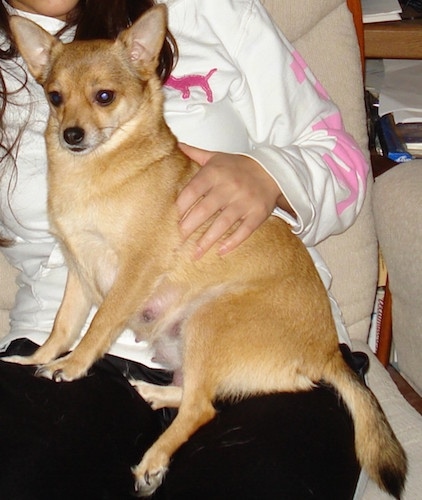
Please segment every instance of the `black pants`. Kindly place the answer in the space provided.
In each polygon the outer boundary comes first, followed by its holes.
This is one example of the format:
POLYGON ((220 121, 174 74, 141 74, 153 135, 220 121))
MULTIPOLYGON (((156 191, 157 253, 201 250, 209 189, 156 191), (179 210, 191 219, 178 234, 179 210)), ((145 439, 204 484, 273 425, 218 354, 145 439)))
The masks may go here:
MULTIPOLYGON (((108 355, 95 365, 87 377, 70 383, 57 383, 33 376, 34 368, 0 362, 0 498, 7 500, 97 500, 123 500, 133 498, 133 482, 130 467, 138 463, 144 452, 171 421, 174 412, 167 410, 154 412, 127 382, 126 375, 156 383, 167 384, 171 379, 171 374, 108 355)), ((298 499, 344 500, 352 498, 359 472, 354 450, 354 433, 351 418, 338 396, 330 387, 319 386, 312 391, 292 394, 288 393, 249 398, 235 404, 219 404, 217 417, 199 430, 174 456, 164 483, 154 495, 153 499, 202 500, 259 500, 298 499)), ((6 354, 29 354, 36 346, 25 339, 11 344, 6 354)), ((352 364, 356 360, 346 348, 343 352, 352 364)))

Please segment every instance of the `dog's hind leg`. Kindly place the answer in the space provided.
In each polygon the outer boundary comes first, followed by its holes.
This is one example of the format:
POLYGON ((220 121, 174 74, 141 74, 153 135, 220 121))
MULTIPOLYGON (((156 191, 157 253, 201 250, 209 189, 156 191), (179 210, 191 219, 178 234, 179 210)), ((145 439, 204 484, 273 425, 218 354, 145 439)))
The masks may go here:
POLYGON ((137 466, 132 469, 135 479, 135 488, 140 496, 149 496, 159 487, 162 482, 170 461, 171 457, 180 446, 189 439, 192 434, 200 427, 205 424, 213 418, 216 412, 211 402, 203 397, 184 397, 177 416, 170 426, 160 437, 144 455, 141 462, 137 466))
POLYGON ((129 380, 131 384, 146 402, 148 402, 154 410, 167 407, 170 408, 176 408, 180 407, 183 392, 182 387, 173 385, 167 386, 161 386, 145 382, 141 380, 129 380))
POLYGON ((185 387, 183 393, 183 398, 176 418, 168 428, 144 455, 141 462, 135 467, 132 470, 135 480, 135 488, 139 496, 149 496, 159 487, 162 482, 170 461, 171 457, 180 446, 190 438, 198 428, 210 421, 215 415, 216 411, 213 406, 209 398, 203 393, 201 388, 192 388, 190 389, 185 387))
POLYGON ((188 328, 192 334, 190 336, 185 330, 184 337, 183 390, 181 402, 177 416, 168 428, 151 447, 145 454, 140 463, 132 469, 135 479, 135 487, 139 496, 149 496, 160 486, 168 467, 171 457, 179 447, 193 435, 197 429, 211 420, 215 416, 216 411, 212 403, 216 390, 213 378, 207 370, 203 370, 204 361, 209 355, 208 349, 201 349, 201 341, 207 339, 207 331, 191 332, 195 329, 192 323, 188 328))

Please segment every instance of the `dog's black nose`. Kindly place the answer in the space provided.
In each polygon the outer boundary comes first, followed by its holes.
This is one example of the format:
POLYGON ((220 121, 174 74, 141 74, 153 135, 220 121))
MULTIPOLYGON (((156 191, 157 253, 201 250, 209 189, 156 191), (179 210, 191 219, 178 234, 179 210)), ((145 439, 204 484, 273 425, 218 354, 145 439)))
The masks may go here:
POLYGON ((65 130, 63 134, 64 139, 68 145, 76 145, 80 144, 83 140, 85 135, 83 129, 79 127, 70 127, 65 130))

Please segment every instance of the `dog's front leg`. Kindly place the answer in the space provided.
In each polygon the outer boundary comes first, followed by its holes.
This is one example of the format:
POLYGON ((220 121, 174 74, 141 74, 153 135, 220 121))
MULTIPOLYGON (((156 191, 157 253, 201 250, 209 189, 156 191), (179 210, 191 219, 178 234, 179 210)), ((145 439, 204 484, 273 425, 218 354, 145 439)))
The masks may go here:
MULTIPOLYGON (((65 289, 63 299, 56 316, 52 332, 46 342, 31 356, 13 356, 1 358, 6 361, 29 365, 43 365, 50 362, 69 350, 77 338, 85 321, 91 306, 90 302, 87 298, 77 274, 69 270, 65 289)), ((42 366, 37 373, 42 376, 42 366)))
POLYGON ((73 351, 61 358, 53 360, 40 368, 37 373, 42 376, 52 379, 58 382, 65 381, 71 381, 83 377, 88 371, 91 366, 106 353, 125 326, 127 319, 126 313, 119 307, 115 304, 111 304, 111 297, 107 296, 94 317, 89 328, 73 351), (125 320, 120 319, 124 316, 125 320))
MULTIPOLYGON (((93 319, 88 330, 74 350, 64 357, 51 362, 44 366, 41 373, 45 377, 60 381, 70 381, 80 378, 86 374, 91 366, 107 352, 139 308, 139 304, 145 302, 150 293, 148 285, 150 282, 147 276, 142 277, 142 272, 132 268, 126 270, 123 266, 112 287, 104 299, 93 319)), ((150 267, 151 276, 156 276, 157 272, 150 267)))

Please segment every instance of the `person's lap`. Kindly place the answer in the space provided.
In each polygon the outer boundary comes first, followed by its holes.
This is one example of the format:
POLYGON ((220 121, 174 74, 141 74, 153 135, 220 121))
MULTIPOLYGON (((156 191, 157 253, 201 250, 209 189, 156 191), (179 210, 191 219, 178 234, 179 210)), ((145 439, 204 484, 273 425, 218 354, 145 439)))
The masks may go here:
MULTIPOLYGON (((131 376, 156 383, 170 383, 170 374, 107 355, 104 360, 97 363, 88 376, 72 383, 57 383, 33 376, 34 368, 0 362, 0 497, 16 500, 61 499, 118 499, 133 498, 133 483, 130 467, 139 461, 143 453, 171 420, 173 412, 167 410, 155 412, 140 398, 124 376, 131 376)), ((351 418, 336 394, 330 388, 318 386, 314 391, 300 393, 278 394, 249 398, 233 404, 217 403, 219 411, 214 420, 203 427, 175 454, 163 485, 157 491, 153 499, 194 500, 255 499, 259 500, 292 499, 352 499, 359 472, 354 451, 354 436, 351 418)), ((12 343, 7 354, 27 354, 35 346, 27 341, 12 343)))

